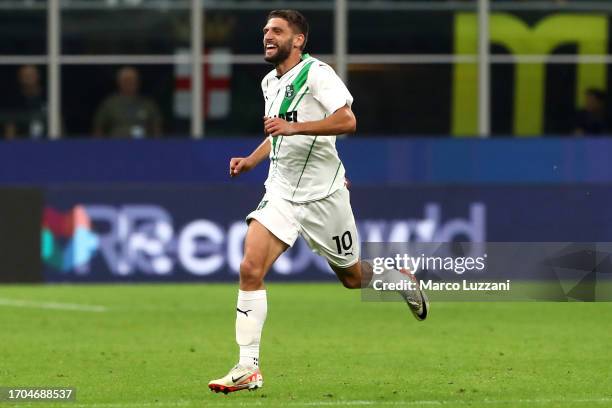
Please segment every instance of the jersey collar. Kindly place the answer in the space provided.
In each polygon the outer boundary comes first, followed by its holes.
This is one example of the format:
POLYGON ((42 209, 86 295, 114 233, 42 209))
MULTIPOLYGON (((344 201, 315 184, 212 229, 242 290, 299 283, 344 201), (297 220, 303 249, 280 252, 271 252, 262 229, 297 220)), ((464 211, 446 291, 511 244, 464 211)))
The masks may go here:
POLYGON ((311 58, 310 54, 306 53, 303 53, 301 56, 300 61, 295 65, 288 70, 282 75, 281 76, 275 75, 275 78, 280 80, 281 78, 289 73, 303 62, 311 58))

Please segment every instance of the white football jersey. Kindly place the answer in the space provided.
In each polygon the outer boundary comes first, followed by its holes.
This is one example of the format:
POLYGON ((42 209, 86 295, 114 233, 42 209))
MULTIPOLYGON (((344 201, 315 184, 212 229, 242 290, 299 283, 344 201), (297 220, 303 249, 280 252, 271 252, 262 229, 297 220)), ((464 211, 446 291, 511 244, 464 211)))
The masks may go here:
MULTIPOLYGON (((295 135, 270 137, 271 145, 269 174, 265 184, 267 191, 290 201, 299 203, 317 200, 329 196, 344 185, 345 170, 336 150, 336 135, 324 136, 295 135)), ((278 79, 275 68, 262 79, 262 89, 265 101, 265 117, 280 117, 288 121, 303 122, 322 120, 345 105, 351 106, 353 98, 344 84, 331 67, 319 60, 304 53, 301 62, 292 68, 278 79)))

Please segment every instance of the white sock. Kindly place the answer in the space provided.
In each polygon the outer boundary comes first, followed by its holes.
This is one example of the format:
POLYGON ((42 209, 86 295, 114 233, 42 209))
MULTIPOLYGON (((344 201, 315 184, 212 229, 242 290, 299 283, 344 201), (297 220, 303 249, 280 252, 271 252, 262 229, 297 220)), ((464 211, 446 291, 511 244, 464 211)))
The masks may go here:
POLYGON ((259 362, 259 350, 261 335, 267 312, 267 299, 265 290, 249 291, 245 291, 239 290, 236 315, 236 341, 240 348, 240 357, 239 364, 244 367, 253 368, 258 366, 259 362))

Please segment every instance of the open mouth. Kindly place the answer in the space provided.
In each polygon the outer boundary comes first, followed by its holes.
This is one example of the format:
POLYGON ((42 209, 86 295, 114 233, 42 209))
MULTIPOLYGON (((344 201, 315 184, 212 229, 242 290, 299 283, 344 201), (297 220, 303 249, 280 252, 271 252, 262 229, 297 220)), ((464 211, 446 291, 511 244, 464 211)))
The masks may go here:
POLYGON ((267 44, 265 47, 265 52, 268 53, 273 51, 277 49, 278 47, 276 45, 272 44, 267 44))

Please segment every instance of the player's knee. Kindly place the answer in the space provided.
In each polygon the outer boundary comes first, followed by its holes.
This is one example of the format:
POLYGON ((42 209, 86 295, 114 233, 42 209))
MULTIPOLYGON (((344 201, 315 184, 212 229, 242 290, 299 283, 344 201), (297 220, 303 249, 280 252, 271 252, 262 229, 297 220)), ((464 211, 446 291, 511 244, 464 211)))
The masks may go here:
POLYGON ((341 280, 344 287, 348 289, 357 289, 361 287, 361 283, 359 278, 353 275, 344 275, 341 280))
POLYGON ((263 273, 263 267, 262 267, 251 260, 244 258, 240 265, 240 279, 242 284, 248 285, 252 285, 256 286, 260 284, 262 279, 263 273))

